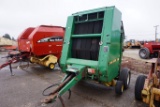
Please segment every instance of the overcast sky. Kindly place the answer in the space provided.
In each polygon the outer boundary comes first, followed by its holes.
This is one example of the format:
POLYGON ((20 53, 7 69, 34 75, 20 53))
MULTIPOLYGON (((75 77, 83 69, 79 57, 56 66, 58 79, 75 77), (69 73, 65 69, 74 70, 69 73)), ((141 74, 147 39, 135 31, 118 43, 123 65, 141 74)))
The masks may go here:
MULTIPOLYGON (((0 36, 4 35, 6 33, 10 34, 13 37, 17 38, 22 31, 28 27, 35 27, 39 25, 45 24, 46 25, 56 25, 63 26, 65 27, 67 19, 67 16, 71 15, 73 13, 80 11, 107 6, 111 6, 115 5, 122 13, 122 17, 124 24, 125 31, 127 38, 127 39, 148 40, 153 40, 155 37, 155 30, 154 26, 156 25, 160 25, 160 0, 0 0, 0 36)), ((160 26, 158 29, 158 38, 160 38, 160 26)))

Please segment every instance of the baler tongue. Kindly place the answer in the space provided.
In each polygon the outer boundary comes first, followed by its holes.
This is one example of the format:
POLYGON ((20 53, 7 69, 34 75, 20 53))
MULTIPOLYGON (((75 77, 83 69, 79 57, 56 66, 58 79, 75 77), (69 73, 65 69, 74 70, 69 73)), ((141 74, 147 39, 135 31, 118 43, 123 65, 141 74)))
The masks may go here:
POLYGON ((47 98, 42 101, 42 103, 49 103, 53 101, 57 98, 59 98, 63 106, 64 106, 63 100, 62 100, 61 96, 67 91, 69 91, 70 92, 69 95, 69 99, 71 94, 70 87, 71 88, 82 79, 83 76, 82 75, 84 71, 85 66, 79 65, 72 64, 74 65, 71 66, 67 69, 66 70, 67 74, 64 78, 62 82, 53 92, 49 94, 47 98))
MULTIPOLYGON (((12 77, 14 75, 12 71, 12 67, 11 64, 19 62, 24 60, 26 60, 24 59, 29 57, 29 54, 24 54, 20 55, 16 55, 12 57, 14 58, 12 58, 5 63, 1 65, 0 66, 0 70, 5 67, 8 66, 9 66, 11 75, 12 77)), ((11 57, 10 56, 6 56, 7 59, 7 57, 11 57)), ((29 66, 29 61, 28 64, 27 66, 29 66)), ((3 57, 1 58, 6 58, 5 57, 3 57)))

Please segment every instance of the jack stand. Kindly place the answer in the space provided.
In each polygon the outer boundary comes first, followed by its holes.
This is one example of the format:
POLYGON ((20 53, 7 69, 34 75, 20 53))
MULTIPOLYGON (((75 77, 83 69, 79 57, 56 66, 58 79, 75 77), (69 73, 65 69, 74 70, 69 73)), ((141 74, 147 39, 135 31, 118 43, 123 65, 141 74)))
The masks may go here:
POLYGON ((12 69, 11 62, 9 65, 11 76, 15 76, 14 75, 12 71, 12 69))

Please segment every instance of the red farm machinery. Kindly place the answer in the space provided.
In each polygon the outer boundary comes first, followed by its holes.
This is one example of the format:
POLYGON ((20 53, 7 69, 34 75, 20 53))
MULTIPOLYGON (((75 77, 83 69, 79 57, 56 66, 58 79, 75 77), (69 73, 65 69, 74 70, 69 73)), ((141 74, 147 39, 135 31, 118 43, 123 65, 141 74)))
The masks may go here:
POLYGON ((139 50, 139 54, 140 58, 145 59, 151 58, 154 57, 158 57, 158 53, 160 49, 160 42, 145 42, 143 46, 144 47, 139 50))
POLYGON ((61 55, 61 53, 63 41, 65 29, 64 27, 57 26, 53 26, 41 25, 39 26, 34 28, 32 27, 27 28, 26 30, 19 35, 18 40, 18 46, 19 52, 15 54, 12 54, 16 52, 11 52, 10 51, 9 56, 12 56, 12 59, 11 59, 7 62, 4 64, 0 66, 0 69, 15 62, 19 62, 19 60, 21 60, 28 59, 31 63, 35 63, 51 68, 49 69, 54 69, 56 63, 58 62, 61 55))

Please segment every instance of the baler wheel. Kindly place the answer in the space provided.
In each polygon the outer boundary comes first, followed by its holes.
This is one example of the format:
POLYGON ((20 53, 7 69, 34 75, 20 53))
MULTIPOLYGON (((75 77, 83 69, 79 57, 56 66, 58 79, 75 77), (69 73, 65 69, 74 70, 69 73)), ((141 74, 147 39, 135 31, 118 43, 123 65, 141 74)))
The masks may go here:
POLYGON ((135 88, 135 99, 138 100, 142 100, 141 92, 143 89, 146 77, 147 76, 141 75, 139 76, 138 77, 136 81, 135 88))
POLYGON ((30 63, 34 63, 30 60, 29 61, 30 63))
POLYGON ((123 82, 124 88, 125 89, 127 89, 129 87, 130 81, 131 76, 130 69, 126 68, 123 68, 120 73, 120 75, 119 80, 123 82))
POLYGON ((149 58, 150 54, 150 52, 148 48, 141 48, 139 51, 139 55, 142 59, 146 59, 149 58))
POLYGON ((59 58, 57 62, 59 67, 60 67, 60 60, 59 58))
POLYGON ((54 63, 50 63, 49 66, 49 67, 52 71, 55 67, 55 64, 54 63))
POLYGON ((117 80, 115 87, 115 92, 117 95, 121 95, 122 94, 124 90, 124 86, 122 81, 117 80))

